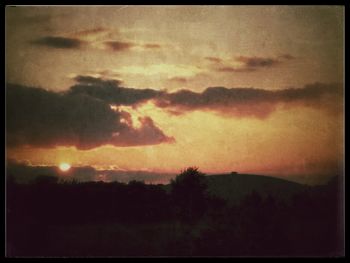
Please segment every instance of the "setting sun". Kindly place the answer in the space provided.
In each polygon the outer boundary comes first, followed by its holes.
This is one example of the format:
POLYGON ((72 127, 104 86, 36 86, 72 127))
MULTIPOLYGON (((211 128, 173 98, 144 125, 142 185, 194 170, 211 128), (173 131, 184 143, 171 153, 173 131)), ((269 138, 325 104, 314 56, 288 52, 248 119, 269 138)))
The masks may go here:
POLYGON ((61 163, 59 166, 60 170, 64 172, 68 171, 71 167, 71 165, 67 163, 61 163))

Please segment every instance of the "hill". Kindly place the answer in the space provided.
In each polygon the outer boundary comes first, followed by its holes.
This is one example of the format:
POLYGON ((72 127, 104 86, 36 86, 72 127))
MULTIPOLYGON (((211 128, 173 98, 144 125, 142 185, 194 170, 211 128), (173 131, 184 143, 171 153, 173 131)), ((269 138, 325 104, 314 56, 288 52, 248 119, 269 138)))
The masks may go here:
POLYGON ((208 186, 209 193, 215 196, 223 198, 232 204, 236 204, 246 196, 254 191, 265 197, 269 195, 273 197, 277 200, 286 201, 295 194, 307 188, 305 186, 300 184, 277 178, 265 176, 248 174, 220 174, 218 175, 211 175, 206 177, 208 186))
MULTIPOLYGON (((271 196, 280 201, 288 201, 291 197, 300 192, 310 187, 301 184, 273 177, 258 175, 233 173, 235 174, 224 174, 206 175, 206 182, 208 186, 208 190, 209 194, 226 200, 232 205, 237 204, 246 196, 254 191, 264 197, 271 196)), ((170 191, 170 184, 164 186, 164 190, 170 191)))

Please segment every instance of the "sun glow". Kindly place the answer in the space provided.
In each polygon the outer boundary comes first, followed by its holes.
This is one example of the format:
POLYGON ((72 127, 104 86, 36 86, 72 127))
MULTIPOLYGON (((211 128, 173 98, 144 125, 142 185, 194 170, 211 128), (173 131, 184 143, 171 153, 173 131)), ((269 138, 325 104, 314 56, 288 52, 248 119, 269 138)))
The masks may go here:
POLYGON ((59 169, 64 172, 68 171, 71 167, 71 165, 67 163, 62 163, 59 165, 59 169))

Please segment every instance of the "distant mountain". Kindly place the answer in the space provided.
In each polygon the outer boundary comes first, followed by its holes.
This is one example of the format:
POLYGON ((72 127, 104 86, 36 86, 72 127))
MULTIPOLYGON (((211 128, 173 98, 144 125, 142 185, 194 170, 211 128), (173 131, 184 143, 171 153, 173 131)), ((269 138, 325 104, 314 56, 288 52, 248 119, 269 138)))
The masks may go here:
MULTIPOLYGON (((255 191, 263 197, 271 196, 272 197, 279 201, 287 201, 296 194, 311 187, 297 183, 274 177, 260 175, 246 174, 231 173, 229 174, 206 175, 206 182, 208 187, 208 191, 210 195, 227 200, 231 204, 237 204, 248 195, 255 191)), ((170 191, 170 184, 164 186, 165 191, 170 191)))
POLYGON ((308 186, 285 180, 273 177, 258 175, 233 173, 231 174, 222 174, 206 176, 208 188, 208 192, 214 196, 220 197, 228 201, 233 205, 243 199, 247 195, 254 191, 265 197, 269 195, 277 199, 277 200, 286 201, 295 194, 308 188, 308 186))

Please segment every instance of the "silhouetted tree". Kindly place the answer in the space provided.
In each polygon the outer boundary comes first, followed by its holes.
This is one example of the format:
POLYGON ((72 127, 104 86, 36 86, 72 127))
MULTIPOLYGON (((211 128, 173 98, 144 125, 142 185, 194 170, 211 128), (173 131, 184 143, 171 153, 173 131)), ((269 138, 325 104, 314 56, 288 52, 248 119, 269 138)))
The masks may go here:
POLYGON ((176 178, 171 180, 171 194, 174 205, 176 210, 176 214, 184 221, 191 222, 199 217, 204 212, 206 203, 207 196, 206 189, 207 191, 207 186, 205 182, 205 175, 197 170, 199 169, 195 167, 190 167, 182 171, 176 178))
POLYGON ((58 177, 46 175, 39 175, 35 180, 35 184, 42 185, 50 185, 57 184, 59 180, 58 177))

